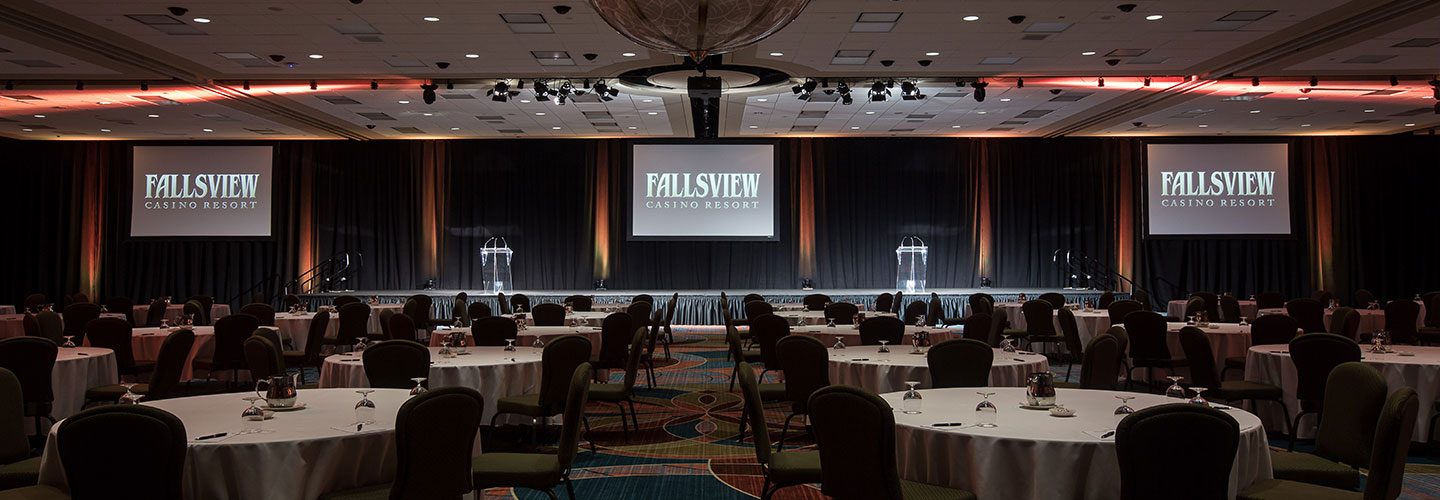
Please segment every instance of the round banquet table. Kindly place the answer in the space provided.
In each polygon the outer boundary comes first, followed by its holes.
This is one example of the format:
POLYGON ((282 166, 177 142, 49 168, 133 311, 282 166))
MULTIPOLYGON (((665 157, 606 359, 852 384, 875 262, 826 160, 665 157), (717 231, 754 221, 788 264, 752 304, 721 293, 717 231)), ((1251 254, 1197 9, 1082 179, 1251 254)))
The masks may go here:
MULTIPOLYGON (((537 392, 541 373, 541 348, 521 347, 509 353, 502 347, 469 347, 466 354, 451 358, 440 357, 438 347, 430 347, 431 366, 426 384, 430 388, 460 386, 475 389, 484 397, 486 422, 495 412, 496 402, 502 397, 537 392)), ((364 370, 361 354, 334 354, 324 359, 318 384, 322 388, 358 388, 371 387, 364 370)))
MULTIPOLYGON (((601 327, 595 326, 583 326, 575 327, 563 326, 543 327, 529 326, 525 329, 517 332, 516 347, 532 347, 537 337, 544 343, 548 343, 558 337, 575 334, 582 335, 590 340, 593 354, 599 354, 601 338, 601 327)), ((467 346, 475 346, 475 340, 471 332, 471 328, 465 327, 454 328, 434 331, 430 338, 430 347, 440 347, 444 338, 449 335, 459 333, 465 333, 467 346)))
MULTIPOLYGON (((1427 403, 1435 400, 1440 393, 1440 347, 1416 346, 1392 346, 1396 352, 1383 354, 1369 352, 1369 345, 1361 345, 1362 362, 1377 369, 1384 377, 1391 391, 1403 386, 1414 387, 1422 403, 1411 440, 1417 442, 1427 442, 1429 438, 1431 418, 1435 413, 1434 405, 1427 403)), ((1301 407, 1295 397, 1297 374, 1286 344, 1252 346, 1247 352, 1245 379, 1280 386, 1284 391, 1285 403, 1291 414, 1282 416, 1278 405, 1259 403, 1255 407, 1268 429, 1284 432, 1301 407)), ((1315 416, 1306 416, 1297 434, 1302 438, 1314 437, 1317 424, 1315 416)))
POLYGON ((23 320, 24 314, 0 314, 0 339, 25 335, 23 320))
MULTIPOLYGON (((1180 401, 1159 395, 1059 388, 1056 401, 1077 413, 1071 418, 1051 417, 1047 411, 1022 409, 1017 406, 1025 400, 1025 388, 951 388, 922 390, 922 413, 913 415, 895 411, 897 464, 902 478, 969 490, 981 498, 1068 500, 1119 498, 1120 471, 1113 437, 1101 439, 1102 434, 1115 429, 1118 419, 1112 413, 1120 404, 1115 395, 1135 396, 1129 406, 1138 409, 1180 401), (974 426, 974 408, 982 399, 976 391, 996 393, 990 399, 998 409, 997 427, 986 429, 974 426), (960 427, 933 427, 934 422, 964 422, 960 427)), ((1255 481, 1272 478, 1269 449, 1265 430, 1256 416, 1238 409, 1226 410, 1240 424, 1240 446, 1230 474, 1230 497, 1255 481)), ((902 391, 880 395, 894 408, 901 408, 902 391)))
MULTIPOLYGON (((605 318, 610 315, 620 311, 605 312, 601 311, 575 311, 567 314, 565 321, 567 325, 571 323, 572 319, 578 320, 581 326, 592 326, 599 327, 605 318)), ((533 314, 526 312, 526 324, 533 327, 535 325, 534 321, 533 314)), ((513 319, 514 314, 505 314, 500 316, 513 319)))
MULTIPOLYGON (((827 321, 823 311, 797 310, 777 310, 774 314, 786 319, 792 326, 797 325, 826 325, 827 321)), ((873 317, 885 316, 890 317, 896 317, 897 315, 893 313, 883 312, 865 311, 861 308, 860 313, 865 315, 867 319, 873 317)), ((850 325, 842 325, 842 327, 847 327, 850 325)))
MULTIPOLYGON (((275 316, 275 326, 281 336, 282 340, 289 339, 294 351, 304 351, 308 344, 308 336, 310 327, 317 313, 313 312, 294 313, 284 312, 278 312, 275 316)), ((326 329, 325 338, 336 338, 338 334, 338 317, 336 312, 331 311, 330 318, 326 329)), ((373 313, 371 317, 377 317, 373 313)))
MULTIPOLYGON (((1211 323, 1210 326, 1200 328, 1210 340, 1216 374, 1223 370, 1225 357, 1244 357, 1251 344, 1250 324, 1243 325, 1230 323, 1211 323)), ((1193 326, 1183 322, 1168 322, 1167 327, 1167 343, 1173 359, 1187 359, 1179 339, 1179 330, 1187 326, 1193 326)), ((1139 381, 1148 381, 1148 376, 1145 369, 1137 368, 1132 371, 1134 380, 1139 381)), ((1175 370, 1176 375, 1189 377, 1188 368, 1181 367, 1175 370)), ((1155 375, 1158 379, 1168 374, 1168 370, 1154 369, 1155 375)))
MULTIPOLYGON (((833 327, 821 325, 792 326, 789 333, 806 335, 816 337, 827 347, 832 347, 839 338, 847 346, 853 347, 861 345, 859 330, 851 325, 844 325, 833 327)), ((927 332, 930 344, 933 345, 954 338, 961 338, 964 330, 959 328, 953 329, 945 328, 906 326, 901 343, 905 349, 909 350, 915 334, 919 332, 927 332)))
MULTIPOLYGON (((1375 309, 1355 308, 1360 317, 1357 333, 1372 333, 1378 330, 1385 330, 1385 309, 1375 309)), ((1420 305, 1420 309, 1416 319, 1416 329, 1424 328, 1424 322, 1427 313, 1426 306, 1421 302, 1417 301, 1420 305)), ((1261 309, 1260 314, 1288 314, 1284 308, 1261 309)), ((1326 326, 1330 325, 1334 310, 1327 308, 1324 314, 1324 322, 1326 326)))
MULTIPOLYGON (((362 397, 351 389, 312 389, 299 391, 299 402, 307 406, 301 410, 275 413, 274 419, 264 421, 262 433, 240 434, 240 414, 249 404, 241 399, 245 393, 236 393, 169 399, 145 404, 174 413, 183 423, 189 440, 182 475, 182 494, 185 499, 225 500, 230 499, 311 500, 320 494, 392 481, 395 475, 396 459, 394 426, 398 409, 409 397, 407 389, 380 389, 368 396, 376 404, 375 423, 355 432, 354 404, 362 397), (224 432, 228 436, 200 442, 194 438, 224 432)), ((40 483, 68 490, 55 439, 57 425, 52 428, 41 463, 40 483)), ((477 457, 481 449, 478 434, 471 452, 477 457)))
MULTIPOLYGON (((1181 318, 1185 318, 1185 311, 1188 301, 1186 300, 1172 300, 1167 303, 1166 315, 1181 318)), ((1253 300, 1238 300, 1241 316, 1248 318, 1252 320, 1258 316, 1257 303, 1253 300)))
MULTIPOLYGON (((135 328, 132 332, 132 347, 135 360, 140 361, 157 361, 163 343, 169 334, 180 329, 176 327, 168 328, 135 328)), ((182 370, 181 381, 187 381, 192 379, 192 364, 197 357, 209 357, 214 351, 214 326, 196 326, 191 328, 195 335, 195 340, 182 370)), ((216 378, 224 378, 223 372, 217 372, 216 378)), ((248 376, 248 370, 240 370, 241 375, 248 376)))
MULTIPOLYGON (((893 347, 889 353, 879 353, 877 347, 866 346, 837 350, 831 349, 829 359, 830 381, 835 384, 855 385, 878 393, 902 391, 907 388, 906 381, 920 381, 920 387, 931 387, 927 355, 913 354, 910 346, 893 347)), ((999 387, 1023 387, 1027 385, 1027 376, 1031 373, 1049 371, 1048 361, 1045 356, 1037 354, 1022 354, 994 349, 994 357, 989 378, 989 385, 999 387)))
MULTIPOLYGON (((172 325, 183 315, 184 303, 171 303, 166 307, 165 319, 172 325)), ((147 323, 149 308, 149 303, 145 304, 135 304, 133 316, 136 325, 143 325, 147 323)), ((210 319, 211 325, 215 321, 223 317, 227 316, 231 313, 229 304, 217 303, 212 305, 210 319)))
POLYGON ((75 348, 59 348, 52 372, 52 387, 54 398, 52 414, 56 419, 62 419, 80 411, 84 406, 86 389, 118 383, 117 360, 112 350, 103 348, 83 347, 75 348))
POLYGON ((16 314, 16 310, 15 306, 7 305, 0 305, 0 315, 16 314))

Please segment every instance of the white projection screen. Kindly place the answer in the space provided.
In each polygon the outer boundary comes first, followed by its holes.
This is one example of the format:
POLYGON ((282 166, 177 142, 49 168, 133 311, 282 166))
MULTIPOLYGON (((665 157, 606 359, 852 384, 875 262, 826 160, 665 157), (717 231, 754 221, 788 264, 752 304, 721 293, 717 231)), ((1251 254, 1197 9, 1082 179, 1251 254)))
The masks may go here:
POLYGON ((1244 144, 1147 144, 1147 203, 1148 233, 1153 236, 1279 236, 1292 234, 1288 144, 1279 143, 1244 144))
POLYGON ((633 144, 632 168, 630 240, 776 240, 774 144, 633 144))
POLYGON ((272 148, 268 146, 135 146, 133 150, 132 208, 130 236, 135 237, 162 237, 195 238, 228 237, 259 238, 272 236, 272 148))

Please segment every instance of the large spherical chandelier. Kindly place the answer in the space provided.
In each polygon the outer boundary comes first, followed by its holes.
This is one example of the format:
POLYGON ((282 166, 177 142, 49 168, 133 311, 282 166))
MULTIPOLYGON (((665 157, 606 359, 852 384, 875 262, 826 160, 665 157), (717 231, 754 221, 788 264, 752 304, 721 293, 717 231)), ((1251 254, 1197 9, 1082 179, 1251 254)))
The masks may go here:
POLYGON ((776 33, 801 13, 810 0, 590 0, 591 5, 609 25, 628 38, 644 47, 666 53, 690 57, 698 63, 708 56, 730 52, 755 43, 776 33))

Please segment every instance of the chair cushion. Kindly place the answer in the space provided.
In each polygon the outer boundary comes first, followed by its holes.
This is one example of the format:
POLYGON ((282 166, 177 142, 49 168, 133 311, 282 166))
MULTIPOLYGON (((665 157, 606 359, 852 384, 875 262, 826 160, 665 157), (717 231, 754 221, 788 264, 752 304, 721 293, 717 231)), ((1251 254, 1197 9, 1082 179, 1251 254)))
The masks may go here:
POLYGON ((33 457, 13 463, 0 466, 0 490, 37 485, 40 463, 40 457, 33 457))
POLYGON ((20 488, 0 491, 0 500, 71 500, 70 496, 51 486, 31 486, 20 488))
POLYGON ((540 490, 549 490, 559 484, 564 473, 557 455, 534 453, 486 453, 472 460, 472 469, 474 485, 477 490, 498 487, 521 487, 540 490))
POLYGON ((1360 492, 1348 491, 1316 485, 1286 480, 1271 479, 1258 481, 1243 489, 1237 494, 1237 500, 1360 500, 1364 495, 1360 492))
POLYGON ((821 482, 822 478, 820 459, 818 451, 788 451, 772 454, 768 467, 768 475, 772 482, 782 486, 821 482))
POLYGON ((769 383, 767 384, 759 384, 759 391, 762 401, 781 401, 785 399, 786 395, 786 387, 784 383, 769 383))
POLYGON ((1078 389, 1082 389, 1084 388, 1080 383, 1076 382, 1067 382, 1062 381, 1058 382, 1053 382, 1054 387, 1059 388, 1078 389))
POLYGON ((1240 400, 1245 399, 1268 400, 1280 400, 1283 396, 1283 391, 1280 387, 1258 382, 1234 380, 1230 381, 1224 381, 1219 389, 1210 390, 1205 394, 1213 394, 1217 397, 1224 400, 1240 400))
POLYGON ((605 384, 595 383, 591 383, 590 386, 588 399, 591 401, 616 402, 628 400, 629 396, 624 383, 614 382, 605 384))
MULTIPOLYGON (((115 402, 126 393, 125 388, 119 384, 112 384, 88 389, 85 394, 86 401, 94 401, 115 402)), ((136 384, 131 391, 137 394, 146 394, 148 391, 148 384, 136 384)))
POLYGON ((902 496, 905 500, 979 500, 974 494, 967 491, 906 480, 900 480, 902 496))
POLYGON ((321 500, 386 500, 390 499, 391 485, 389 484, 361 488, 339 492, 324 494, 318 497, 321 500))
POLYGON ((1357 469, 1308 453, 1280 452, 1271 451, 1273 478, 1326 486, 1354 491, 1360 486, 1360 475, 1357 469))
POLYGON ((1224 360, 1224 367, 1229 368, 1246 368, 1246 357, 1226 357, 1224 360))
POLYGON ((554 414, 545 413, 546 409, 542 408, 538 401, 539 393, 504 397, 497 400, 497 412, 501 414, 509 413, 518 414, 535 418, 548 417, 554 414))

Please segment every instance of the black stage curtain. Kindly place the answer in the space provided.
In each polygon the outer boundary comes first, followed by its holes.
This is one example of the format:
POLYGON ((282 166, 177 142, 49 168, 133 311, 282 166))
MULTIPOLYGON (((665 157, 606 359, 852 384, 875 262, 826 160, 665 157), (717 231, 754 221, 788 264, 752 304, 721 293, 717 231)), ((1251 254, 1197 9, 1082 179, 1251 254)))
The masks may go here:
POLYGON ((419 185, 420 156, 424 143, 420 141, 369 141, 365 142, 326 142, 301 144, 297 156, 286 161, 309 162, 314 171, 313 204, 317 263, 342 253, 362 256, 362 266, 352 286, 356 289, 418 289, 428 277, 422 276, 417 253, 419 233, 419 185))
POLYGON ((84 163, 87 151, 76 143, 60 142, 38 142, 0 139, 0 171, 4 171, 5 181, 0 183, 0 211, 6 222, 6 244, 0 244, 0 294, 0 304, 21 304, 28 293, 44 293, 50 301, 60 305, 60 296, 76 292, 80 280, 76 263, 81 260, 78 214, 84 201, 73 193, 84 171, 72 166, 84 163))

